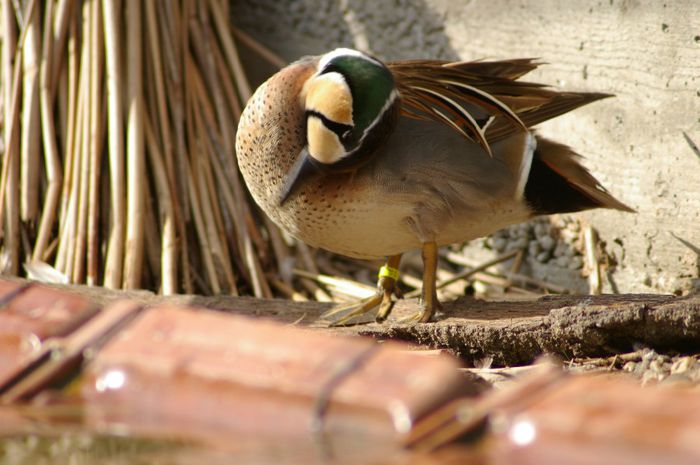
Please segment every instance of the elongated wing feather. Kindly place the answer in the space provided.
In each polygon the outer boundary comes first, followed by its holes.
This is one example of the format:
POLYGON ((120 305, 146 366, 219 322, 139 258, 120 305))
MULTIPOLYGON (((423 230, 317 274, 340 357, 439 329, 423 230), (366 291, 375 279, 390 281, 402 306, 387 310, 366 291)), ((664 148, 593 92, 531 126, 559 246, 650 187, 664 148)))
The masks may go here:
POLYGON ((394 75, 399 92, 402 98, 402 113, 413 118, 434 120, 447 125, 472 141, 478 143, 490 154, 490 144, 520 131, 594 101, 610 96, 602 93, 558 92, 543 84, 516 80, 540 65, 534 58, 494 61, 450 62, 437 60, 413 60, 393 62, 387 64, 394 75))

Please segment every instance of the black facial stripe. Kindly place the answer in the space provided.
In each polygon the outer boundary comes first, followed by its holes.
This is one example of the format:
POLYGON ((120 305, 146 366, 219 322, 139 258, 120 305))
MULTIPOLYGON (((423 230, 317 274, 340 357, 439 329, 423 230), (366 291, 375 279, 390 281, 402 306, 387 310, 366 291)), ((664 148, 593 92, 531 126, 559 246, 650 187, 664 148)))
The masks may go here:
POLYGON ((341 123, 336 122, 328 118, 321 113, 313 110, 307 110, 306 115, 307 119, 310 117, 314 117, 319 119, 326 127, 337 135, 342 142, 347 139, 351 133, 353 126, 341 123))

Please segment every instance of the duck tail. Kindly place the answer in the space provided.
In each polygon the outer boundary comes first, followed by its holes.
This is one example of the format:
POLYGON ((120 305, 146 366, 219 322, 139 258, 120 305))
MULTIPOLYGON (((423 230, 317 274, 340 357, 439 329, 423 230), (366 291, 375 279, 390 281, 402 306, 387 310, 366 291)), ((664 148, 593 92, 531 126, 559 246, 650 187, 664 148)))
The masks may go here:
POLYGON ((537 136, 537 147, 534 153, 529 175, 525 188, 524 197, 536 215, 573 212, 596 208, 607 208, 630 212, 636 211, 612 196, 588 170, 578 162, 581 156, 565 145, 537 136))

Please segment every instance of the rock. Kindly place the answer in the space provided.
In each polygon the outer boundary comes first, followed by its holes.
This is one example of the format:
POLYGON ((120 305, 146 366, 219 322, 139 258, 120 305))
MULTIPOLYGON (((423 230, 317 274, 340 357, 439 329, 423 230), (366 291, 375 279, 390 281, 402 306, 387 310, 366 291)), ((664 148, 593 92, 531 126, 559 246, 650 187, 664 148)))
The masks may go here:
POLYGON ((556 243, 554 239, 550 236, 548 235, 544 235, 538 238, 538 242, 542 249, 545 250, 552 250, 554 247, 556 243))

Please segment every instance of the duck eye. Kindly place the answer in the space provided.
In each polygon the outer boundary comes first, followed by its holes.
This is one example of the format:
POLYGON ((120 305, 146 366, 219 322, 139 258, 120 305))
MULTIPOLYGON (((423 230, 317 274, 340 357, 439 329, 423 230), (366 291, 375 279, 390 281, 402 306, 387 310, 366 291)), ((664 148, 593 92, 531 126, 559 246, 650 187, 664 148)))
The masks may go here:
POLYGON ((320 112, 312 110, 307 110, 306 115, 308 125, 308 121, 315 118, 321 122, 325 128, 337 135, 341 139, 345 139, 351 136, 353 127, 352 125, 345 124, 337 122, 329 118, 324 114, 320 112))

